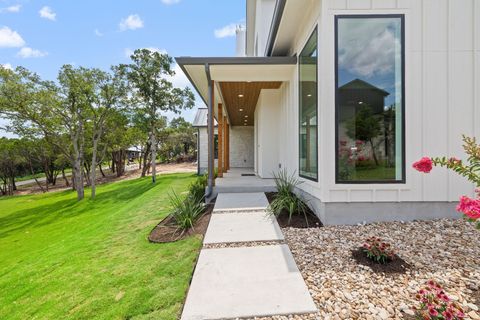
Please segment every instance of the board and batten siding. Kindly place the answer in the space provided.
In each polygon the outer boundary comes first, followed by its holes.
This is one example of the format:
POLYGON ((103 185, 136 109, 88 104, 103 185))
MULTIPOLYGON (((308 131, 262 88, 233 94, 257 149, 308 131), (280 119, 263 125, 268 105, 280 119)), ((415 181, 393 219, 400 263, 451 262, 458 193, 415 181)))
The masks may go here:
MULTIPOLYGON (((435 168, 428 176, 412 170, 411 164, 423 156, 455 156, 465 159, 461 139, 463 134, 480 137, 480 1, 476 0, 328 0, 322 2, 318 21, 310 21, 302 28, 303 35, 318 22, 320 36, 319 45, 319 160, 320 164, 319 181, 321 191, 314 195, 324 202, 409 202, 425 201, 430 202, 457 201, 460 195, 473 195, 474 186, 454 173, 442 168, 435 168), (406 184, 367 184, 363 185, 345 184, 335 184, 335 76, 334 15, 357 14, 393 14, 405 14, 405 90, 406 126, 405 130, 406 158, 406 184)), ((300 40, 296 52, 301 51, 300 40)))

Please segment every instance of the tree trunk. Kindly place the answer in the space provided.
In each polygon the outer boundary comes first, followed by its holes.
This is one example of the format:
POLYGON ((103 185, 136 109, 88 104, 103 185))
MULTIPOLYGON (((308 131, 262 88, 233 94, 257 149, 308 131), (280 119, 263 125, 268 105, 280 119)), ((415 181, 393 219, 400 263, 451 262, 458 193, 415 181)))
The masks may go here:
POLYGON ((105 179, 106 176, 102 168, 102 165, 100 164, 98 164, 99 170, 102 175, 102 177, 104 177, 105 179))
POLYGON ((156 183, 156 156, 157 148, 156 139, 156 135, 154 131, 152 131, 151 136, 151 157, 152 177, 152 183, 156 183))
POLYGON ((150 153, 150 143, 147 143, 146 149, 144 154, 143 155, 143 167, 141 176, 144 177, 145 177, 146 173, 150 166, 150 164, 148 161, 148 160, 150 153))
POLYGON ((18 190, 17 189, 15 181, 15 175, 12 175, 11 182, 12 180, 12 190, 14 191, 18 190))
POLYGON ((45 191, 36 177, 33 169, 33 166, 30 159, 29 160, 29 165, 31 173, 36 183, 39 187, 41 189, 42 193, 45 193, 45 191))
POLYGON ((96 175, 97 157, 97 153, 98 141, 99 135, 95 134, 94 135, 93 141, 92 156, 92 160, 90 168, 91 173, 90 171, 91 195, 91 199, 94 199, 96 194, 96 175))
POLYGON ((372 153, 376 166, 380 165, 379 164, 375 151, 375 146, 374 148, 373 140, 371 139, 369 140, 372 152, 372 153))
POLYGON ((111 172, 114 173, 115 173, 116 169, 115 168, 115 152, 112 152, 112 157, 111 168, 111 172))
POLYGON ((112 152, 112 160, 113 160, 112 164, 116 169, 116 173, 117 177, 118 177, 122 176, 125 172, 125 161, 126 151, 124 150, 119 150, 112 152))
POLYGON ((64 168, 62 168, 61 173, 62 171, 62 176, 65 181, 67 187, 71 186, 70 185, 70 184, 66 176, 64 168))
POLYGON ((74 158, 72 172, 74 180, 74 185, 75 189, 77 192, 77 200, 82 200, 84 197, 84 189, 83 168, 82 157, 75 142, 74 147, 74 158))

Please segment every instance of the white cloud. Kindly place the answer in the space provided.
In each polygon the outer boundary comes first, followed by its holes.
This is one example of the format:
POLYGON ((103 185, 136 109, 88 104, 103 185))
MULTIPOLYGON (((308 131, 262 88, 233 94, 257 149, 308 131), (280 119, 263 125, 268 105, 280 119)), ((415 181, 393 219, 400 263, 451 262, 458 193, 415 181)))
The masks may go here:
POLYGON ((46 6, 43 6, 39 11, 40 17, 53 21, 57 20, 56 19, 56 14, 50 7, 46 6))
POLYGON ((38 50, 37 49, 33 49, 29 47, 23 47, 16 55, 22 58, 37 58, 47 56, 48 54, 47 52, 38 50))
POLYGON ((17 32, 12 30, 8 27, 5 26, 0 28, 0 48, 3 47, 21 47, 25 45, 25 41, 23 39, 17 32))
POLYGON ((180 2, 180 0, 161 0, 162 3, 168 5, 176 4, 180 2))
POLYGON ((18 13, 20 11, 21 7, 21 5, 19 4, 15 5, 13 5, 8 7, 2 8, 0 8, 0 13, 8 12, 9 13, 18 13))
POLYGON ((237 27, 237 24, 233 23, 230 24, 225 26, 219 29, 215 29, 214 32, 215 37, 218 38, 222 38, 235 36, 237 27))
POLYGON ((6 64, 1 64, 2 67, 9 70, 13 70, 13 66, 9 63, 4 63, 6 64))
POLYGON ((376 75, 386 75, 394 72, 395 60, 399 58, 400 50, 395 50, 400 47, 400 39, 394 35, 395 26, 391 23, 381 22, 365 24, 354 21, 339 25, 339 32, 342 36, 339 39, 339 66, 344 69, 355 75, 370 78, 376 75))
POLYGON ((178 64, 175 64, 174 69, 175 75, 170 79, 174 87, 184 88, 188 86, 189 87, 191 87, 190 81, 188 79, 181 68, 178 64))
POLYGON ((133 30, 141 28, 143 28, 144 24, 143 20, 142 20, 138 14, 134 14, 130 15, 126 18, 121 20, 119 27, 121 31, 129 30, 133 30))
POLYGON ((95 29, 94 32, 96 36, 101 37, 104 35, 104 34, 97 29, 95 29))
MULTIPOLYGON (((165 49, 161 49, 154 47, 146 47, 142 49, 147 49, 153 52, 158 52, 162 54, 167 54, 167 52, 165 49)), ((124 51, 124 53, 125 57, 130 58, 130 56, 134 54, 134 49, 129 48, 125 48, 124 51)))

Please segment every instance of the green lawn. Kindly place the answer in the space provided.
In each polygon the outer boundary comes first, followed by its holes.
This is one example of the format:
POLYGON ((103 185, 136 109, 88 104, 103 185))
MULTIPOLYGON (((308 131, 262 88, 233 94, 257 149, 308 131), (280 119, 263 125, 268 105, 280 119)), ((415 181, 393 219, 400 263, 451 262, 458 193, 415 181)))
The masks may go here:
POLYGON ((96 200, 75 201, 75 194, 70 191, 38 195, 5 198, 0 200, 0 319, 176 319, 182 305, 201 242, 199 236, 169 244, 150 244, 147 239, 148 232, 168 213, 168 193, 172 187, 178 193, 185 192, 188 185, 195 177, 190 174, 161 175, 154 187, 149 177, 98 186, 96 200))

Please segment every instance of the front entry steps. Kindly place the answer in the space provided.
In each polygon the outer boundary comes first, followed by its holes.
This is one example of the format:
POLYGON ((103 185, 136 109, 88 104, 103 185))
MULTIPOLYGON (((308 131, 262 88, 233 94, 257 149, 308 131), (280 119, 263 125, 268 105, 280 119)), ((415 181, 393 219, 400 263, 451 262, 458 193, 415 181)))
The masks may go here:
POLYGON ((268 316, 315 313, 317 310, 299 270, 287 245, 283 244, 284 236, 275 218, 265 214, 269 203, 264 193, 237 193, 219 194, 215 206, 204 240, 205 247, 201 250, 181 317, 182 320, 250 318, 268 316), (259 243, 271 245, 256 245, 259 243), (233 247, 222 247, 224 245, 233 247))

